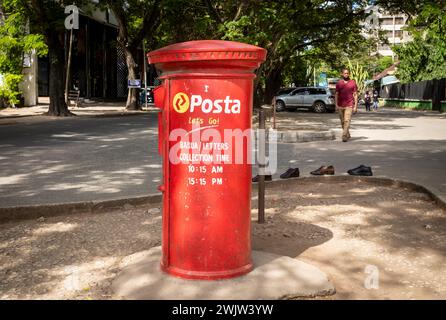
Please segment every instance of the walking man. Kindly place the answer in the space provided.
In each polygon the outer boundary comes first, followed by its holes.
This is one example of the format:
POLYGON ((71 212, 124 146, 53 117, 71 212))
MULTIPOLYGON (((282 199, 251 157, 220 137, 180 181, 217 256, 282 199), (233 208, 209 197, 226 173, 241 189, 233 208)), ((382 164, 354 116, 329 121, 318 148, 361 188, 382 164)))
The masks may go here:
POLYGON ((345 68, 342 71, 342 79, 337 82, 336 87, 335 101, 336 109, 339 113, 342 127, 343 131, 342 138, 342 142, 346 142, 351 138, 349 130, 352 114, 357 112, 358 102, 358 92, 357 86, 355 80, 350 79, 350 71, 345 68))

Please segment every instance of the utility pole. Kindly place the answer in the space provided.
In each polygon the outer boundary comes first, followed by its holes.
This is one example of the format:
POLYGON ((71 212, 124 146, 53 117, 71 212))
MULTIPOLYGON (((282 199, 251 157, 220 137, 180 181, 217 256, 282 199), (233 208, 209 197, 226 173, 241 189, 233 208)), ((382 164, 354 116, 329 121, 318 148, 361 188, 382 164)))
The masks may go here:
POLYGON ((145 48, 145 43, 143 38, 142 44, 143 52, 144 70, 144 90, 145 106, 146 110, 148 108, 147 93, 147 60, 145 48))
MULTIPOLYGON (((395 20, 396 20, 394 15, 393 18, 393 46, 395 46, 395 20)), ((395 55, 392 49, 392 62, 395 63, 395 55)))
POLYGON ((73 37, 73 29, 72 27, 70 31, 69 48, 67 64, 66 72, 65 87, 65 102, 67 105, 68 106, 69 101, 68 101, 69 81, 70 76, 71 60, 72 47, 73 37))
POLYGON ((315 87, 317 86, 316 81, 316 65, 314 65, 313 74, 313 86, 315 87))

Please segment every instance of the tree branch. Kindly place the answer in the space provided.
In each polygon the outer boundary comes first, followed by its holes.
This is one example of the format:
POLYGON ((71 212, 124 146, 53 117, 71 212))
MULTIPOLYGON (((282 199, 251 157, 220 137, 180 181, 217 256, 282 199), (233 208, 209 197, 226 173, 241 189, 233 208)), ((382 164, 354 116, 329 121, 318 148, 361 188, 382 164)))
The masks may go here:
POLYGON ((125 13, 122 7, 114 1, 110 0, 106 0, 107 5, 108 5, 113 12, 115 16, 118 21, 118 41, 121 45, 126 46, 128 46, 128 38, 127 21, 125 15, 125 13))
POLYGON ((238 7, 236 14, 233 19, 233 21, 235 21, 239 19, 241 15, 242 11, 243 13, 243 8, 244 8, 246 4, 246 0, 241 0, 240 5, 238 7))
POLYGON ((149 42, 153 37, 153 32, 156 27, 161 20, 160 17, 161 10, 160 1, 156 0, 152 6, 151 11, 147 10, 142 23, 140 29, 135 36, 131 39, 130 46, 138 46, 142 41, 145 37, 149 37, 149 42))
POLYGON ((222 23, 224 22, 220 15, 216 9, 209 0, 202 0, 204 4, 208 7, 208 10, 211 16, 213 16, 214 19, 217 20, 218 23, 222 23))

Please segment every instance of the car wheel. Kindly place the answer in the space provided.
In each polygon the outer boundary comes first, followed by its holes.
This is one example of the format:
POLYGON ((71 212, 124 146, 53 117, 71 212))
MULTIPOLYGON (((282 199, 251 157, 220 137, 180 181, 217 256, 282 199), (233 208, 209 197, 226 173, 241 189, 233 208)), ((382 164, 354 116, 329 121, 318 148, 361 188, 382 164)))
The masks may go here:
POLYGON ((277 112, 281 112, 286 110, 286 106, 284 102, 280 100, 276 102, 276 110, 277 112))
POLYGON ((317 113, 322 113, 326 111, 325 104, 322 102, 319 101, 317 102, 313 105, 313 110, 317 113))

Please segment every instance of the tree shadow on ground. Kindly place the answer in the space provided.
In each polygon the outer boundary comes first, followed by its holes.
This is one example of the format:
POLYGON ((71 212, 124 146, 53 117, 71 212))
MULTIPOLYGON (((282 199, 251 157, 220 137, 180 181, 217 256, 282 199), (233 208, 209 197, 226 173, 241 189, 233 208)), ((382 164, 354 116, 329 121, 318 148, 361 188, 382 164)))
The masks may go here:
MULTIPOLYGON (((404 281, 415 282, 417 278, 430 283, 418 289, 427 297, 436 297, 437 292, 432 283, 434 278, 437 285, 444 288, 446 281, 442 274, 446 258, 446 214, 433 203, 425 194, 388 187, 381 190, 375 186, 345 183, 329 184, 325 183, 305 184, 298 182, 285 188, 267 190, 267 223, 260 225, 255 222, 256 209, 253 205, 253 249, 265 251, 300 259, 318 267, 328 275, 338 289, 338 296, 344 298, 384 298, 407 297, 395 294, 395 290, 414 293, 404 281), (365 273, 364 268, 368 265, 378 266, 380 273, 380 291, 367 290, 364 286, 365 273), (410 261, 410 265, 407 270, 404 265, 410 261), (412 275, 409 270, 416 270, 412 275)), ((151 214, 148 207, 97 214, 76 214, 55 217, 39 222, 34 220, 13 222, 0 225, 0 296, 4 298, 42 298, 81 299, 90 297, 104 299, 111 298, 110 284, 118 271, 121 258, 158 246, 161 238, 161 216, 159 211, 151 214)), ((250 290, 262 290, 261 282, 258 287, 250 290)), ((291 275, 294 270, 284 270, 291 275)))
POLYGON ((144 195, 155 192, 161 178, 161 158, 158 153, 157 124, 156 116, 151 115, 134 117, 89 119, 70 119, 56 122, 38 123, 21 126, 10 126, 0 127, 1 142, 0 166, 3 172, 0 178, 0 188, 4 191, 0 197, 0 206, 4 206, 47 203, 68 202, 117 198, 123 194, 144 195))

